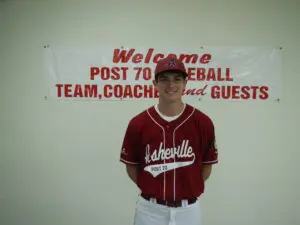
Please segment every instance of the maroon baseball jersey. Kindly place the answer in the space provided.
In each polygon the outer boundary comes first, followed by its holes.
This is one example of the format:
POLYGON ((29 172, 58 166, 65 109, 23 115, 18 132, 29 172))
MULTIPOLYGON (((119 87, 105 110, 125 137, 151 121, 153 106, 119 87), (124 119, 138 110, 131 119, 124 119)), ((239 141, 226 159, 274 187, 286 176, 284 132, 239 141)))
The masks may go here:
POLYGON ((170 200, 180 200, 200 196, 204 189, 204 182, 201 175, 201 169, 204 164, 213 164, 218 162, 218 153, 215 144, 215 133, 213 123, 209 117, 202 112, 187 104, 184 111, 177 119, 170 122, 163 119, 157 112, 153 106, 139 114, 130 120, 123 141, 120 157, 120 161, 128 165, 138 165, 140 169, 137 179, 137 184, 142 193, 159 199, 170 200))

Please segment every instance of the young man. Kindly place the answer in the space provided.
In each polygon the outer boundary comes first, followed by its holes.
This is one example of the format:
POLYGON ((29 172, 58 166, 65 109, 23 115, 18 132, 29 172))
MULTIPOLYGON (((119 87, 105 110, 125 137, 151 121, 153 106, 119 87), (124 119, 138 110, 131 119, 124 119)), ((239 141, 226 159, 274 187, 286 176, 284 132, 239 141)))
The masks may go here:
POLYGON ((129 123, 123 141, 120 157, 120 161, 126 164, 126 169, 130 178, 139 188, 141 192, 136 205, 135 221, 134 225, 201 225, 201 211, 198 203, 198 198, 204 191, 204 182, 210 177, 212 165, 218 162, 218 154, 215 144, 215 133, 213 123, 209 117, 200 111, 182 101, 182 95, 187 83, 187 73, 184 64, 176 58, 172 57, 161 59, 157 64, 155 70, 155 78, 153 82, 159 94, 158 104, 151 107, 132 118, 129 123))

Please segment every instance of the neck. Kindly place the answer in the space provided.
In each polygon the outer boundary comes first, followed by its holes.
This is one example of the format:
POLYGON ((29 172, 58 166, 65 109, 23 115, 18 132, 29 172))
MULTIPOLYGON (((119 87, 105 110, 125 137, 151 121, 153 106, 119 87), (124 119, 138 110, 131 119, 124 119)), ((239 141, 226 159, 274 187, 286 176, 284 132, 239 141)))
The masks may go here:
POLYGON ((184 103, 182 101, 170 102, 165 102, 159 101, 158 108, 160 112, 166 116, 174 116, 179 115, 182 111, 184 107, 184 103))

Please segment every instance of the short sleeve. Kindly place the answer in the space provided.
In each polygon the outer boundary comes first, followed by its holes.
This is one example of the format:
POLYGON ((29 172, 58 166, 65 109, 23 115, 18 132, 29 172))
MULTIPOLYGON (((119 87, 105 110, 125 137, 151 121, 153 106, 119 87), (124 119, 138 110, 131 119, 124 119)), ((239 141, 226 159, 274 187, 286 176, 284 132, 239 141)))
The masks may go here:
POLYGON ((209 120, 207 132, 207 139, 208 143, 203 156, 203 161, 202 163, 206 165, 214 164, 218 163, 218 149, 216 145, 216 141, 215 130, 213 122, 210 120, 209 120))
POLYGON ((120 157, 120 161, 127 165, 135 165, 139 164, 138 158, 139 140, 139 134, 137 124, 133 121, 135 120, 131 120, 128 125, 124 136, 123 141, 121 148, 120 157))

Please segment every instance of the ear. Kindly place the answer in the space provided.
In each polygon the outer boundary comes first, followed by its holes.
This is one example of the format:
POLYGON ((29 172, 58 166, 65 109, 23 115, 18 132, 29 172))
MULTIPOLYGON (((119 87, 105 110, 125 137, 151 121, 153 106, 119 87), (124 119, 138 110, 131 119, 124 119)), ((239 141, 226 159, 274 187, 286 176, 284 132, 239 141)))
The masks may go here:
POLYGON ((154 79, 152 82, 155 87, 157 86, 157 81, 154 79))

